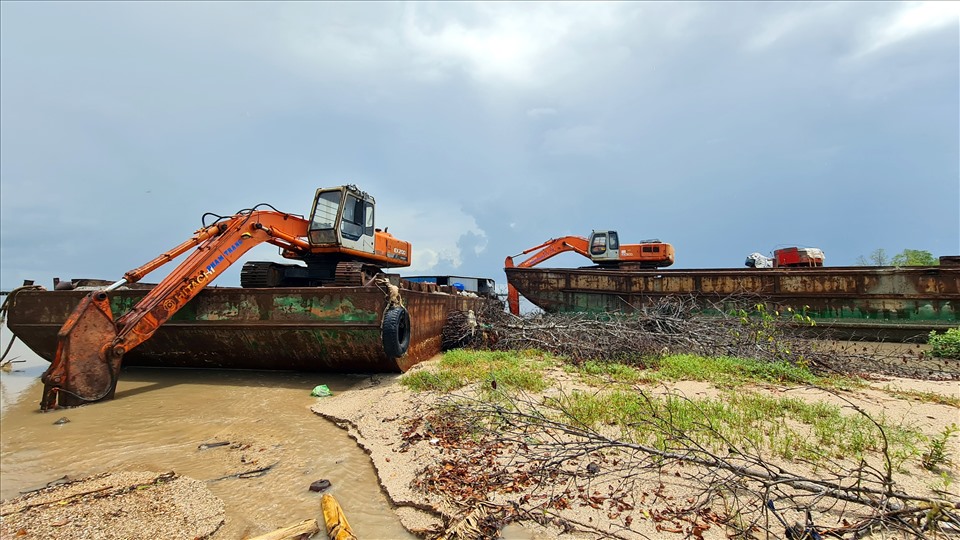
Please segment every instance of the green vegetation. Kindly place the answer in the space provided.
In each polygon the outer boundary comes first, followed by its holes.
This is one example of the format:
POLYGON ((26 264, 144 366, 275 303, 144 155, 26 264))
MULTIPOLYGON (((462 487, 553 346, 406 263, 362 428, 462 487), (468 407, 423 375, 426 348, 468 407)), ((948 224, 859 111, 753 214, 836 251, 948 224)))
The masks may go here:
POLYGON ((441 359, 437 371, 420 370, 403 376, 400 383, 415 391, 452 391, 473 383, 482 382, 484 388, 492 388, 494 380, 497 388, 536 391, 543 390, 547 385, 543 372, 546 367, 557 363, 557 360, 544 353, 537 351, 506 352, 502 351, 476 351, 460 349, 446 352, 441 359))
POLYGON ((841 377, 823 377, 815 375, 805 366, 782 362, 767 362, 753 359, 730 357, 705 357, 688 354, 677 354, 650 360, 650 369, 645 369, 612 362, 588 361, 575 368, 571 366, 570 371, 579 371, 586 379, 605 383, 609 381, 628 384, 686 380, 692 380, 709 382, 720 388, 731 388, 752 384, 812 385, 835 388, 850 388, 858 385, 855 381, 841 377))
MULTIPOLYGON (((747 384, 805 385, 846 389, 862 384, 840 376, 818 376, 802 365, 732 357, 705 357, 689 354, 675 354, 649 360, 648 366, 633 366, 614 362, 588 361, 578 365, 565 364, 563 369, 604 390, 598 391, 576 391, 541 403, 541 413, 556 420, 592 430, 609 428, 620 432, 623 440, 667 451, 686 440, 721 453, 732 447, 790 459, 805 459, 817 463, 829 458, 859 459, 869 453, 883 451, 886 437, 892 462, 898 466, 908 459, 920 459, 928 469, 948 461, 947 440, 957 428, 932 438, 917 430, 886 422, 885 418, 874 419, 829 403, 794 397, 774 396, 749 390, 747 384), (723 390, 718 398, 691 399, 672 393, 654 396, 632 385, 682 380, 706 381, 723 390)), ((457 350, 445 353, 434 370, 417 370, 402 377, 400 383, 415 391, 453 391, 478 382, 482 399, 500 401, 513 399, 511 390, 539 393, 549 385, 546 369, 560 365, 564 360, 539 351, 491 351, 457 350)), ((910 397, 957 405, 957 400, 932 394, 910 393, 910 397)))
POLYGON ((783 328, 783 323, 788 322, 795 325, 815 327, 816 322, 805 313, 806 306, 798 312, 789 306, 782 312, 775 310, 770 310, 762 303, 758 303, 749 311, 742 309, 732 311, 730 315, 737 317, 741 327, 730 331, 733 336, 739 340, 746 340, 764 352, 764 358, 805 365, 807 361, 802 351, 793 350, 797 343, 789 339, 784 339, 783 328))
POLYGON ((856 263, 861 266, 885 266, 889 265, 900 266, 926 266, 939 265, 939 259, 933 256, 929 251, 921 250, 906 249, 889 259, 883 248, 878 248, 871 253, 869 257, 859 256, 856 263))
POLYGON ((931 331, 928 339, 928 343, 931 347, 931 351, 934 356, 939 357, 955 359, 960 359, 960 328, 950 328, 944 334, 939 334, 935 331, 931 331))
POLYGON ((672 355, 657 360, 657 378, 672 380, 689 380, 708 381, 720 387, 734 387, 749 383, 810 384, 822 384, 824 380, 810 372, 808 368, 784 362, 765 362, 752 359, 725 357, 714 357, 710 358, 693 355, 672 355))
POLYGON ((930 266, 939 264, 939 259, 933 256, 929 251, 905 249, 902 252, 894 256, 891 261, 894 266, 930 266))
POLYGON ((888 384, 884 391, 894 396, 912 399, 927 403, 932 403, 960 408, 960 397, 956 396, 946 395, 935 392, 928 392, 913 390, 906 390, 890 388, 888 384))
POLYGON ((564 367, 569 372, 578 372, 582 375, 589 381, 593 380, 605 383, 609 380, 620 383, 627 384, 634 384, 640 382, 645 382, 653 380, 648 372, 640 368, 616 362, 586 361, 578 366, 570 365, 564 367))
MULTIPOLYGON (((669 450, 679 435, 719 451, 725 451, 730 444, 743 448, 764 449, 774 455, 789 459, 802 458, 816 461, 826 457, 858 458, 869 452, 883 450, 884 438, 871 420, 859 414, 843 414, 841 407, 823 402, 807 402, 799 398, 775 397, 749 392, 729 392, 719 399, 690 399, 675 395, 656 397, 637 392, 619 390, 607 393, 593 393, 575 392, 557 404, 574 424, 593 429, 606 425, 618 427, 626 439, 639 444, 653 445, 660 450, 669 450)), ((886 424, 880 421, 890 444, 892 457, 897 462, 919 454, 917 444, 926 439, 920 432, 886 424)))
POLYGON ((951 456, 947 449, 947 442, 952 435, 960 430, 956 424, 952 424, 944 429, 938 436, 930 438, 928 450, 923 455, 921 459, 922 466, 928 470, 932 470, 943 464, 947 464, 951 462, 951 456))

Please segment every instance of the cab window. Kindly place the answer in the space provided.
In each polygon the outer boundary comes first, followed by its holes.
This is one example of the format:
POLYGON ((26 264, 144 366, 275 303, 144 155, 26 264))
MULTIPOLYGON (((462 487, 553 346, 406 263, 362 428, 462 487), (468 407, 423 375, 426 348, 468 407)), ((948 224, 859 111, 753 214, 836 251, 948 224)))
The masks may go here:
POLYGON ((310 226, 309 235, 311 243, 316 244, 332 243, 336 241, 336 235, 334 227, 339 209, 342 192, 338 190, 322 192, 317 200, 310 226))
POLYGON ((619 251, 619 247, 618 234, 617 232, 609 232, 609 240, 608 244, 611 251, 619 251))
POLYGON ((323 193, 318 197, 310 229, 312 231, 316 230, 333 229, 339 207, 341 191, 331 191, 323 193))
POLYGON ((363 233, 364 229, 364 210, 363 201, 352 195, 348 195, 343 211, 343 215, 341 227, 341 232, 344 238, 354 240, 358 240, 363 233))
POLYGON ((370 236, 374 236, 374 207, 372 202, 365 202, 364 215, 365 220, 364 223, 364 235, 370 236))
POLYGON ((602 254, 606 251, 607 243, 607 237, 606 233, 598 233, 594 235, 590 251, 592 255, 598 255, 602 254))

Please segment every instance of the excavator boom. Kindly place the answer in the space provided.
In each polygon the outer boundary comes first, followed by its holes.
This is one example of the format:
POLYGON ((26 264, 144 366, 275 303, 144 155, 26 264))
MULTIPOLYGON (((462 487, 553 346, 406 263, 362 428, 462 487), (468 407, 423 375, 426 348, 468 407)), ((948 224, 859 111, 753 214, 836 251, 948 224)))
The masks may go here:
MULTIPOLYGON (((591 260, 602 268, 625 270, 671 266, 674 261, 674 251, 672 245, 655 240, 651 240, 636 244, 620 244, 617 231, 598 231, 594 230, 589 239, 578 236, 568 236, 552 239, 524 251, 519 255, 505 257, 505 268, 525 268, 535 266, 561 253, 573 251, 591 260), (535 253, 515 266, 513 257, 535 253)), ((519 315, 519 293, 513 285, 508 282, 508 306, 512 314, 519 315)))
MULTIPOLYGON (((551 239, 539 245, 526 250, 516 256, 523 255, 537 251, 535 254, 521 262, 517 267, 532 267, 557 255, 566 252, 573 251, 590 259, 588 250, 589 244, 586 238, 578 236, 565 236, 559 238, 551 239)), ((519 315, 519 292, 508 282, 508 305, 511 313, 519 315)), ((505 267, 510 268, 514 267, 514 256, 508 256, 505 260, 505 267)))
POLYGON ((157 329, 241 256, 253 247, 264 242, 275 244, 288 251, 306 253, 311 246, 301 238, 307 236, 308 222, 301 217, 274 211, 252 211, 238 214, 197 231, 189 240, 141 267, 126 273, 124 279, 103 290, 94 291, 84 298, 58 334, 58 346, 55 358, 41 378, 45 386, 40 408, 44 410, 58 406, 74 406, 113 397, 123 355, 151 337, 157 329), (195 250, 181 264, 146 295, 134 308, 115 321, 110 305, 108 292, 120 286, 136 281, 195 246, 195 250))

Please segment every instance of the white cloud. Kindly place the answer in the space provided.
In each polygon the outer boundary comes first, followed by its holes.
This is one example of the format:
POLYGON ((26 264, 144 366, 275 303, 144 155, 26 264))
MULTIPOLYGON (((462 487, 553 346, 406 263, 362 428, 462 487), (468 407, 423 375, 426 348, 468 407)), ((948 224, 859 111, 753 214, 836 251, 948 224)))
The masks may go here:
POLYGON ((755 52, 763 50, 776 44, 785 38, 795 33, 802 27, 810 23, 819 13, 833 8, 833 4, 823 4, 818 6, 814 4, 802 5, 803 10, 792 10, 778 17, 774 17, 768 22, 762 25, 760 31, 750 36, 743 47, 747 50, 755 52))
POLYGON ((951 24, 956 25, 960 22, 960 1, 933 1, 931 2, 912 2, 901 4, 903 7, 868 31, 863 45, 860 51, 854 55, 855 58, 867 55, 909 39, 916 36, 951 24))
POLYGON ((442 66, 447 69, 462 69, 475 79, 487 82, 504 82, 524 84, 530 82, 534 76, 533 67, 566 36, 572 21, 541 5, 540 9, 529 9, 529 5, 519 10, 508 4, 478 4, 479 21, 469 25, 462 16, 448 17, 441 21, 422 15, 414 3, 406 14, 403 35, 404 40, 412 49, 415 56, 424 64, 442 66))
POLYGON ((482 239, 473 250, 479 255, 486 246, 486 234, 477 224, 474 218, 462 212, 459 208, 446 202, 420 199, 401 206, 391 205, 390 209, 383 208, 376 219, 379 227, 388 226, 390 233, 403 240, 411 242, 412 265, 403 272, 426 273, 444 262, 457 269, 463 262, 463 258, 458 242, 463 234, 470 232, 482 239))
POLYGON ((557 109, 546 107, 541 108, 534 108, 527 111, 526 115, 532 118, 537 118, 557 115, 558 113, 557 109))
POLYGON ((636 9, 628 4, 608 3, 470 3, 435 5, 413 3, 406 6, 400 40, 402 46, 409 50, 413 70, 421 80, 437 80, 460 72, 483 84, 516 87, 541 87, 549 84, 559 75, 582 63, 587 56, 581 49, 581 40, 593 36, 615 35, 625 22, 624 12, 636 9))

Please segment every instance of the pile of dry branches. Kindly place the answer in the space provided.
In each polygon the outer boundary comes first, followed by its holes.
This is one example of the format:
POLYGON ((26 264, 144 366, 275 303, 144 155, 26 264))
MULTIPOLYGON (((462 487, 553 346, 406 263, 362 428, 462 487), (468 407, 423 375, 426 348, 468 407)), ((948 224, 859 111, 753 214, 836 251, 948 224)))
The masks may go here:
MULTIPOLYGON (((676 419, 657 413, 657 399, 636 388, 651 411, 629 429, 653 435, 654 445, 612 428, 585 426, 566 408, 564 399, 504 392, 491 386, 495 399, 467 394, 447 396, 442 405, 407 428, 409 442, 425 437, 444 447, 444 461, 419 473, 416 488, 446 495, 463 509, 459 519, 450 522, 442 538, 492 536, 508 522, 524 520, 621 539, 661 537, 667 531, 701 539, 711 527, 738 538, 857 538, 877 532, 899 538, 960 537, 960 504, 955 493, 937 492, 930 496, 907 493, 896 482, 883 427, 845 397, 837 396, 875 425, 884 442, 881 450, 863 458, 847 459, 826 451, 812 459, 772 460, 769 450, 725 436, 706 411, 697 418, 699 429, 722 441, 719 448, 686 431, 676 419), (594 511, 593 517, 577 521, 576 507, 594 511)), ((486 310, 452 317, 443 337, 449 345, 505 350, 539 349, 575 362, 604 361, 642 365, 666 354, 728 356, 805 365, 818 372, 877 373, 923 378, 960 379, 960 365, 926 363, 918 347, 891 348, 881 343, 839 343, 818 338, 817 329, 801 317, 767 313, 752 299, 742 299, 743 308, 730 311, 730 298, 708 316, 691 299, 673 298, 631 313, 510 315, 494 302, 486 310)), ((687 400, 683 395, 671 394, 672 399, 687 400)))
POLYGON ((643 364, 650 359, 669 354, 695 354, 705 356, 731 356, 806 365, 816 372, 884 374, 929 379, 960 379, 960 361, 927 358, 916 345, 893 348, 881 343, 862 342, 857 344, 831 342, 810 320, 796 315, 786 316, 765 311, 755 297, 727 298, 717 304, 717 309, 705 310, 690 298, 672 297, 630 313, 580 313, 548 314, 540 312, 520 317, 506 313, 499 302, 490 302, 486 308, 468 318, 465 314, 445 329, 444 340, 447 348, 468 347, 507 350, 539 349, 578 362, 589 360, 643 364))
MULTIPOLYGON (((463 518, 450 524, 447 533, 470 522, 473 531, 489 534, 511 521, 522 519, 614 538, 650 538, 644 531, 671 532, 698 539, 713 526, 741 538, 856 538, 881 531, 903 538, 960 537, 960 503, 949 495, 926 497, 903 492, 892 480, 892 466, 885 446, 873 462, 840 459, 824 454, 815 465, 797 460, 782 466, 765 459, 763 450, 730 440, 714 429, 712 433, 726 443, 723 452, 701 444, 667 417, 651 415, 641 430, 658 434, 660 443, 653 445, 639 443, 579 424, 558 401, 545 401, 516 395, 493 401, 453 395, 447 405, 422 421, 439 444, 450 447, 442 464, 422 472, 417 488, 449 495, 463 507, 463 518), (569 508, 595 509, 598 519, 577 520, 569 508)), ((703 428, 711 429, 711 418, 704 412, 701 422, 703 428)), ((418 436, 418 426, 412 426, 407 435, 418 436)))

